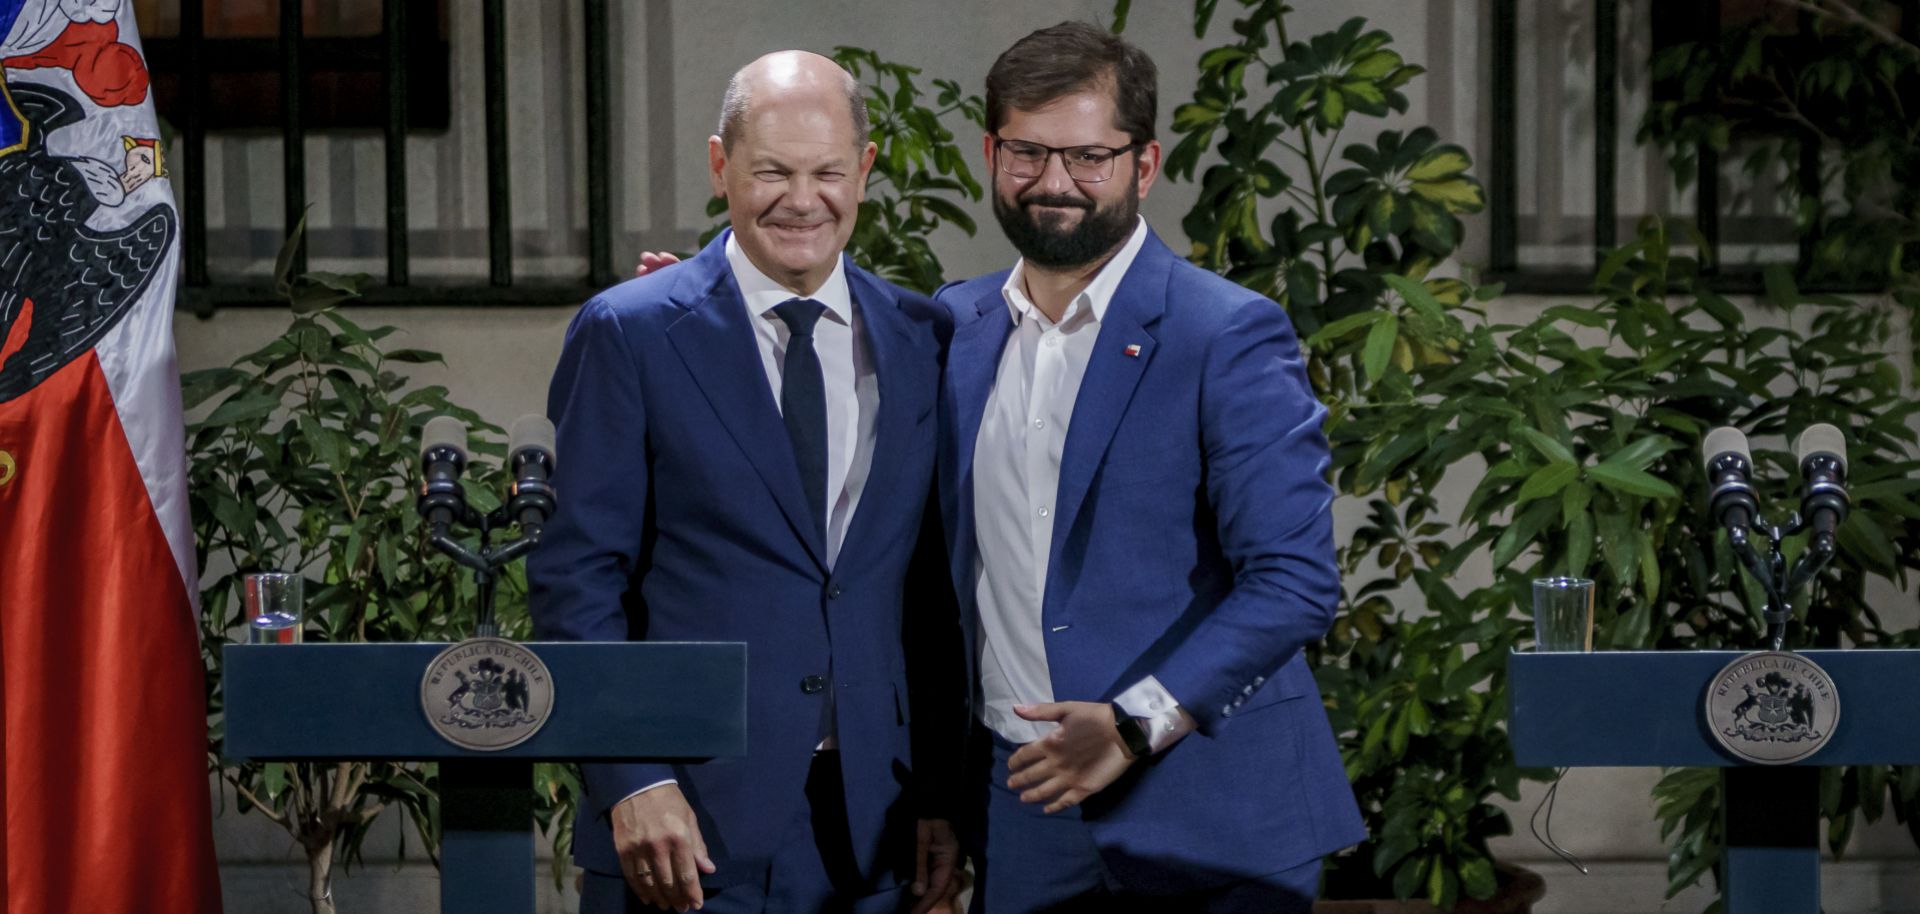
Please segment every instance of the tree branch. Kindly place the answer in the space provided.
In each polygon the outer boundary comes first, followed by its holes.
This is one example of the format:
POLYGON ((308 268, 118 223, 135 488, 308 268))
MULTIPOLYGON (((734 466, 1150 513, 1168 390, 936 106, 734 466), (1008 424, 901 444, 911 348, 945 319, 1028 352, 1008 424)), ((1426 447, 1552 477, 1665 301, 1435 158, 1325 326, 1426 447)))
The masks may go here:
POLYGON ((1847 0, 1783 0, 1784 5, 1819 17, 1852 25, 1872 35, 1882 43, 1916 57, 1920 57, 1920 46, 1910 42, 1863 12, 1847 0))
POLYGON ((237 779, 223 771, 222 778, 226 781, 241 795, 254 805, 256 809, 275 823, 292 832, 294 828, 290 825, 287 817, 262 800, 237 779))

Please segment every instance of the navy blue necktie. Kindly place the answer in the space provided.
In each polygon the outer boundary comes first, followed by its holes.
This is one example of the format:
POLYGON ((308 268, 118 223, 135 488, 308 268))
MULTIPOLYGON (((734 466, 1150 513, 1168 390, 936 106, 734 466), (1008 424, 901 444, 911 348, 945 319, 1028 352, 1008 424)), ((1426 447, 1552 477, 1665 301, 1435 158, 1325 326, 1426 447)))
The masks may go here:
POLYGON ((813 329, 825 310, 824 306, 812 300, 796 298, 776 306, 773 311, 791 330, 784 355, 781 408, 809 505, 813 509, 816 529, 825 543, 828 437, 824 383, 821 365, 814 347, 813 329))

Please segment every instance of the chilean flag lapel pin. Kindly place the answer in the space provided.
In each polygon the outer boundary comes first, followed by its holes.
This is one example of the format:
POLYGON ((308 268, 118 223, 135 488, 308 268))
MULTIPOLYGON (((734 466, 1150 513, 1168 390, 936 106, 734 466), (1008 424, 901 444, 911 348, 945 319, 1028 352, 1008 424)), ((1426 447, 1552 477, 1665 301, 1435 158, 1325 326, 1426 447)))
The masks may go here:
POLYGON ((1138 357, 1142 349, 1141 344, 1127 344, 1124 350, 1124 354, 1129 357, 1138 357))

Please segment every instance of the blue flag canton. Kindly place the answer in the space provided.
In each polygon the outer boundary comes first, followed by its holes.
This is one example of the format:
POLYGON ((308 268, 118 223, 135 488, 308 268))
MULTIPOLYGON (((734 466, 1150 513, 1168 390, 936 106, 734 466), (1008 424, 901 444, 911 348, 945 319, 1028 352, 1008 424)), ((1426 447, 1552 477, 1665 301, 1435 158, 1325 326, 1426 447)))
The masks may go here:
MULTIPOLYGON (((4 69, 0 69, 0 156, 25 148, 27 121, 15 104, 7 85, 4 69)), ((0 0, 0 38, 10 33, 20 13, 24 7, 25 0, 0 0)))

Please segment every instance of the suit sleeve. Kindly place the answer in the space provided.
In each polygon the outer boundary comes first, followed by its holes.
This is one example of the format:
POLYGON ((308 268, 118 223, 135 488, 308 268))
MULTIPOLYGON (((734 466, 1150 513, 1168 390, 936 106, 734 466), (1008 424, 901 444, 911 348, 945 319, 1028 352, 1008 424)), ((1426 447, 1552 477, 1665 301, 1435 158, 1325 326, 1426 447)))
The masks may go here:
MULTIPOLYGON (((916 546, 909 565, 905 588, 906 602, 902 628, 906 665, 913 765, 910 795, 917 817, 954 819, 958 816, 961 776, 958 768, 969 723, 966 701, 968 687, 958 605, 953 586, 936 474, 928 492, 916 546)), ((953 323, 948 304, 913 297, 909 313, 923 314, 938 347, 940 368, 943 372, 953 323)))
POLYGON ((955 819, 959 814, 957 798, 962 795, 959 765, 969 722, 965 701, 967 685, 958 607, 948 566, 944 531, 937 500, 931 493, 924 513, 920 536, 908 573, 906 617, 902 625, 906 652, 913 766, 911 796, 917 817, 955 819))
MULTIPOLYGON (((636 574, 648 513, 647 416, 636 363, 615 311, 599 297, 584 305, 570 327, 550 389, 548 411, 556 426, 556 512, 528 561, 529 598, 535 638, 556 641, 628 641, 627 591, 636 574)), ((668 764, 581 764, 590 811, 605 817, 613 804, 650 784, 675 777, 668 764)))
POLYGON ((1219 543, 1235 574, 1232 590, 1153 673, 1193 717, 1202 733, 1210 733, 1231 717, 1235 701, 1252 692, 1309 644, 1322 638, 1331 624, 1340 592, 1332 538, 1332 487, 1323 479, 1330 458, 1322 427, 1327 411, 1313 395, 1293 330, 1281 308, 1266 298, 1241 304, 1209 348, 1202 381, 1200 421, 1206 473, 1206 494, 1216 519, 1219 543))

